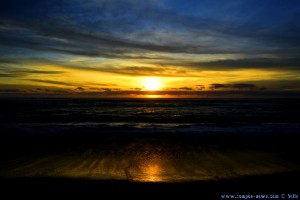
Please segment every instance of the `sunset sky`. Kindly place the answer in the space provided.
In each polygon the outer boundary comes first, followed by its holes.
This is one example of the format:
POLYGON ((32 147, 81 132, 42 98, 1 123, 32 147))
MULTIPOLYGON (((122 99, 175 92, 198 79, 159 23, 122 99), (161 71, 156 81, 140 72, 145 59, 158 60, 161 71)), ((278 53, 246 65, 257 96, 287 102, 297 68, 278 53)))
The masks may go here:
POLYGON ((216 1, 208 0, 106 0, 7 0, 0 3, 0 97, 23 96, 64 97, 217 97, 256 97, 260 96, 281 97, 300 96, 300 0, 243 0, 239 1, 221 0, 216 1))

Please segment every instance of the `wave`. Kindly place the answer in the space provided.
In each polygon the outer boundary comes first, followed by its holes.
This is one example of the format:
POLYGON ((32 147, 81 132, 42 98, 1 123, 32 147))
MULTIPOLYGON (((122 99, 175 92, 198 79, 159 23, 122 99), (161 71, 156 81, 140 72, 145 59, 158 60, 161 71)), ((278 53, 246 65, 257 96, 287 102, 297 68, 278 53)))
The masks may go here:
POLYGON ((10 124, 2 125, 1 130, 5 133, 40 134, 77 134, 75 133, 84 134, 89 134, 96 133, 94 134, 119 133, 117 134, 127 133, 142 134, 149 133, 188 134, 204 134, 202 135, 211 134, 241 134, 243 135, 248 134, 257 135, 281 133, 288 134, 300 133, 300 123, 291 124, 287 123, 281 123, 273 124, 275 123, 257 124, 236 124, 235 126, 208 124, 197 124, 193 123, 189 124, 185 123, 178 124, 172 123, 101 123, 92 123, 28 123, 10 124))

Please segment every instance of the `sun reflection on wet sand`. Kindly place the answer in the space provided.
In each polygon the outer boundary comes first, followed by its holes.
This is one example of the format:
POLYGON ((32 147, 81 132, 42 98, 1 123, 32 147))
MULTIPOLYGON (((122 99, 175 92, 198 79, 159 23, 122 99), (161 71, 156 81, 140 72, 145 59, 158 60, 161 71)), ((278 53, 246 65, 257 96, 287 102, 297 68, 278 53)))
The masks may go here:
POLYGON ((256 151, 229 151, 224 152, 212 149, 190 148, 174 146, 169 144, 153 144, 146 140, 142 141, 136 141, 126 147, 122 153, 117 153, 118 149, 112 149, 110 153, 93 151, 89 150, 82 154, 70 155, 66 154, 54 155, 50 155, 37 158, 24 159, 23 163, 17 160, 7 164, 11 167, 0 170, 0 175, 16 177, 65 177, 95 179, 104 180, 125 180, 137 182, 175 182, 190 181, 227 179, 245 176, 268 174, 291 171, 300 169, 299 165, 284 161, 274 154, 256 151))
POLYGON ((159 165, 157 164, 149 164, 149 165, 145 167, 144 171, 145 177, 143 181, 150 182, 159 182, 163 181, 161 177, 160 176, 160 172, 161 170, 159 165))
POLYGON ((166 181, 163 178, 165 168, 163 160, 164 159, 166 160, 168 156, 167 157, 166 152, 162 152, 163 149, 160 147, 142 143, 140 143, 137 145, 132 146, 127 157, 129 158, 130 162, 128 169, 128 173, 130 173, 130 177, 132 177, 132 181, 149 182, 162 182, 166 181))

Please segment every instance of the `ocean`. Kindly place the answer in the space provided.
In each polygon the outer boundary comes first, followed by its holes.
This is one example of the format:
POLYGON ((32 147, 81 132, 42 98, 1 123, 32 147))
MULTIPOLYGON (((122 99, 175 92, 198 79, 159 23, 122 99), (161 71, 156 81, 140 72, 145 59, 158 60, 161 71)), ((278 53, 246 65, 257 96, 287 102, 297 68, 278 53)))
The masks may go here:
POLYGON ((208 134, 217 132, 247 134, 245 133, 260 134, 271 133, 276 129, 277 131, 282 130, 285 134, 299 130, 300 114, 300 107, 298 100, 288 99, 258 99, 254 100, 236 99, 11 99, 0 101, 2 109, 0 116, 2 127, 14 129, 20 129, 24 132, 32 130, 32 134, 42 134, 34 129, 38 128, 42 129, 44 134, 62 129, 72 129, 85 128, 96 129, 100 132, 126 132, 131 133, 135 132, 141 134, 149 132, 187 133, 208 134))

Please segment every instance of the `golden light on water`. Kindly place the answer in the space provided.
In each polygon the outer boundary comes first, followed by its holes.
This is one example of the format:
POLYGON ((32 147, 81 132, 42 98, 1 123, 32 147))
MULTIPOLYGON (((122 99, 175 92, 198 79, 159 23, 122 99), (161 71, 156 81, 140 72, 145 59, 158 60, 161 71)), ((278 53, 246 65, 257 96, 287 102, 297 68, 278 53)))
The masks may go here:
POLYGON ((149 95, 143 95, 142 97, 150 98, 151 100, 151 98, 155 99, 156 98, 161 98, 165 96, 161 95, 151 94, 149 95))

